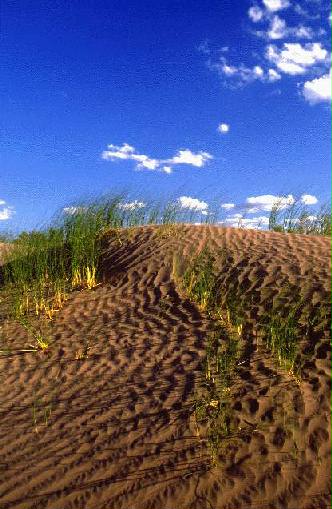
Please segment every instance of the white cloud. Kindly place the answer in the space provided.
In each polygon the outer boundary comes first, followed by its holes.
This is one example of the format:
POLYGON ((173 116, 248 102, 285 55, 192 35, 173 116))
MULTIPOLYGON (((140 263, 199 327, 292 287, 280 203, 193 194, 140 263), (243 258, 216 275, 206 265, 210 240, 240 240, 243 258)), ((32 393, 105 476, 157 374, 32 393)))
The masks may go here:
POLYGON ((71 206, 69 207, 67 207, 63 208, 63 212, 66 214, 70 215, 74 215, 84 211, 85 210, 87 210, 87 207, 71 206))
POLYGON ((254 74, 258 77, 262 77, 264 74, 264 72, 262 68, 260 67, 262 66, 257 65, 255 66, 254 66, 253 70, 254 74))
POLYGON ((158 161, 156 159, 152 159, 147 156, 143 154, 135 154, 135 148, 125 143, 121 146, 117 146, 112 144, 108 145, 108 150, 102 152, 102 158, 106 160, 113 160, 117 159, 128 160, 133 160, 138 162, 137 168, 144 168, 152 170, 156 169, 158 165, 158 161))
POLYGON ((193 154, 190 150, 186 149, 184 150, 179 150, 177 154, 171 159, 164 161, 165 162, 175 164, 187 164, 192 165, 196 167, 202 167, 210 159, 212 159, 212 157, 209 153, 200 151, 198 154, 193 154))
POLYGON ((265 216, 261 216, 250 218, 246 218, 241 214, 232 214, 225 219, 225 222, 230 226, 234 227, 238 227, 248 229, 260 229, 265 226, 268 226, 269 222, 269 218, 265 216))
POLYGON ((276 81, 281 79, 281 75, 276 71, 274 69, 270 68, 268 71, 268 78, 270 82, 276 81))
POLYGON ((267 10, 274 12, 287 8, 290 4, 288 0, 263 0, 263 2, 267 10))
POLYGON ((134 210, 143 208, 147 205, 143 202, 139 202, 138 200, 134 200, 133 202, 127 202, 119 203, 117 207, 123 210, 134 210))
POLYGON ((200 44, 197 49, 198 49, 199 52, 204 54, 209 55, 210 53, 209 43, 208 40, 206 40, 201 43, 200 44))
POLYGON ((230 127, 229 124, 223 123, 221 123, 218 127, 218 131, 224 134, 228 132, 229 132, 230 127))
POLYGON ((259 195, 261 196, 249 197, 246 200, 246 204, 250 206, 246 209, 248 213, 256 213, 262 211, 271 211, 274 205, 278 204, 278 208, 282 209, 286 208, 291 205, 295 202, 293 195, 289 195, 286 197, 282 196, 282 197, 274 195, 259 195))
MULTIPOLYGON (((1 211, 0 209, 0 220, 7 220, 11 218, 15 213, 14 208, 10 206, 6 206, 8 207, 4 207, 1 211)), ((6 203, 2 200, 0 200, 0 204, 2 205, 6 203)))
POLYGON ((300 39, 312 39, 314 35, 321 35, 319 30, 316 34, 315 33, 312 28, 302 25, 291 27, 287 25, 286 21, 275 14, 276 15, 268 16, 269 22, 269 27, 267 31, 255 31, 256 35, 267 39, 276 40, 285 39, 283 38, 290 37, 300 39))
POLYGON ((279 39, 284 38, 287 34, 287 26, 285 21, 278 16, 276 15, 272 18, 271 22, 270 27, 267 34, 270 39, 279 39))
POLYGON ((298 74, 304 74, 308 68, 318 63, 324 62, 327 58, 328 54, 327 50, 322 47, 321 43, 308 43, 303 46, 299 43, 284 43, 283 48, 279 49, 274 45, 268 45, 266 53, 267 59, 275 64, 279 70, 287 74, 295 75, 298 74))
POLYGON ((229 210, 235 207, 235 204, 233 203, 223 203, 222 205, 221 203, 221 208, 223 208, 227 210, 229 210))
POLYGON ((318 199, 314 196, 309 194, 303 194, 301 197, 300 201, 304 204, 307 205, 313 205, 318 203, 318 199))
POLYGON ((298 38, 308 39, 312 38, 314 34, 312 29, 309 27, 301 25, 292 29, 292 33, 298 38))
POLYGON ((218 73, 227 77, 228 78, 234 78, 240 86, 254 81, 257 80, 265 81, 265 77, 263 69, 258 65, 252 67, 248 67, 242 64, 237 66, 229 65, 225 57, 222 56, 219 63, 210 66, 211 69, 217 69, 218 73))
POLYGON ((331 79, 331 69, 329 73, 320 77, 304 83, 303 90, 303 94, 306 100, 312 104, 320 102, 331 102, 331 86, 332 88, 331 79))
POLYGON ((257 5, 250 7, 250 9, 248 11, 248 15, 251 20, 255 23, 256 23, 262 20, 264 15, 264 13, 262 9, 258 6, 257 5))
POLYGON ((132 160, 137 162, 137 169, 145 168, 145 169, 162 171, 168 174, 172 172, 172 166, 179 164, 186 164, 197 167, 201 167, 205 165, 208 160, 214 158, 209 153, 201 151, 195 154, 188 149, 179 150, 173 158, 169 159, 155 159, 143 154, 137 154, 135 148, 125 143, 122 146, 108 145, 108 150, 102 152, 101 157, 105 160, 109 160, 113 161, 117 159, 126 160, 132 160))
POLYGON ((198 199, 187 196, 182 196, 178 198, 179 205, 180 203, 181 208, 184 208, 196 211, 201 212, 206 215, 208 207, 208 205, 206 202, 198 200, 198 199))

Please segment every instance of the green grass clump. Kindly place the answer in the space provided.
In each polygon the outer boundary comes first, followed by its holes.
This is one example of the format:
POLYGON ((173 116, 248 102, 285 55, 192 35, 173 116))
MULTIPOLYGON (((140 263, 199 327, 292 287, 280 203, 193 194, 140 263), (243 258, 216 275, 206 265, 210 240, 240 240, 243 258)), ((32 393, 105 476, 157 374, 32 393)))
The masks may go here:
POLYGON ((13 300, 13 309, 15 317, 23 315, 32 310, 37 315, 44 313, 51 319, 55 311, 60 308, 68 292, 74 288, 92 288, 96 286, 99 276, 101 258, 103 250, 103 236, 107 229, 121 226, 123 220, 121 211, 117 208, 119 197, 110 201, 98 202, 74 208, 58 217, 52 226, 40 231, 25 232, 19 235, 12 243, 5 260, 4 273, 5 286, 10 289, 13 300))
MULTIPOLYGON (((95 288, 101 281, 102 259, 105 248, 105 236, 114 236, 122 244, 119 231, 124 228, 128 230, 144 224, 157 224, 161 230, 161 235, 167 237, 174 234, 174 228, 179 226, 179 222, 188 218, 188 211, 183 211, 177 202, 170 202, 165 205, 149 204, 137 201, 126 203, 123 195, 113 197, 104 197, 96 200, 82 202, 66 208, 57 216, 50 226, 36 231, 22 233, 15 238, 11 239, 10 248, 5 255, 4 276, 5 287, 11 300, 13 316, 17 318, 32 312, 38 315, 43 314, 51 319, 66 299, 69 292, 74 289, 95 288)), ((194 213, 189 210, 189 216, 194 213)))
POLYGON ((216 305, 215 299, 216 295, 216 280, 214 272, 214 259, 211 253, 206 246, 197 256, 193 257, 183 275, 183 284, 189 298, 198 304, 201 308, 203 310, 211 311, 216 305))
POLYGON ((296 363, 298 356, 298 342, 299 338, 298 321, 296 316, 297 312, 296 308, 289 310, 288 316, 284 317, 277 313, 272 313, 268 315, 263 325, 264 333, 264 339, 267 347, 275 355, 279 365, 292 374, 298 373, 296 363))

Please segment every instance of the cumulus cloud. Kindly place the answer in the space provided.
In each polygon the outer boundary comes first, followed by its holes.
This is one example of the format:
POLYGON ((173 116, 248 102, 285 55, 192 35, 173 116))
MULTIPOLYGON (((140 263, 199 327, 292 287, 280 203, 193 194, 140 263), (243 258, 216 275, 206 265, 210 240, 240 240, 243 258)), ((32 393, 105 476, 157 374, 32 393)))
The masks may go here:
POLYGON ((266 58, 270 61, 274 63, 281 72, 292 75, 303 74, 307 72, 308 68, 320 63, 326 61, 328 54, 327 50, 322 47, 321 43, 309 43, 302 45, 299 43, 284 43, 282 49, 277 48, 275 45, 268 45, 266 52, 266 58))
POLYGON ((312 39, 316 35, 321 35, 320 31, 314 32, 312 28, 301 24, 293 27, 287 25, 286 21, 276 14, 267 16, 269 23, 268 29, 265 31, 261 30, 254 32, 256 35, 261 37, 265 39, 276 40, 284 39, 288 37, 292 38, 301 39, 312 39))
POLYGON ((230 128, 229 124, 223 123, 221 123, 218 127, 218 131, 223 134, 224 134, 228 133, 230 128))
POLYGON ((65 207, 63 208, 63 212, 68 215, 74 215, 88 209, 86 207, 72 206, 68 206, 70 207, 65 207))
POLYGON ((270 39, 279 39, 284 38, 287 34, 288 31, 287 28, 286 22, 278 16, 276 15, 272 18, 271 22, 270 27, 267 34, 270 39))
POLYGON ((306 205, 313 205, 318 203, 318 199, 314 196, 309 194, 303 194, 300 199, 301 203, 305 204, 306 205))
POLYGON ((303 96, 309 103, 314 104, 320 102, 331 102, 331 89, 332 85, 331 80, 331 69, 330 72, 318 78, 316 78, 310 81, 306 81, 303 86, 303 96))
POLYGON ((117 207, 123 210, 130 210, 130 211, 143 208, 147 205, 143 202, 139 202, 138 200, 134 200, 133 202, 127 202, 119 203, 117 207))
MULTIPOLYGON (((210 58, 207 63, 209 69, 217 71, 224 86, 233 89, 239 88, 257 82, 268 84, 273 83, 289 76, 299 76, 303 78, 296 84, 301 91, 301 95, 311 104, 331 100, 331 76, 328 72, 331 54, 327 45, 327 29, 317 26, 317 20, 331 23, 331 16, 323 5, 322 0, 306 0, 303 6, 295 1, 283 0, 255 0, 247 12, 249 19, 260 29, 251 31, 267 42, 262 48, 261 56, 255 52, 250 55, 256 58, 257 65, 251 65, 256 62, 232 60, 224 54, 220 53, 217 61, 213 63, 210 58), (307 81, 306 73, 311 79, 307 81), (293 23, 290 27, 289 20, 293 23)), ((274 91, 271 93, 281 93, 280 89, 274 91)))
MULTIPOLYGON (((15 212, 13 207, 9 206, 6 206, 8 207, 4 207, 1 211, 0 209, 0 220, 7 220, 11 218, 14 214, 15 212)), ((4 200, 0 200, 1 205, 6 203, 2 201, 4 200)))
POLYGON ((113 161, 117 159, 124 160, 132 160, 137 162, 136 169, 142 169, 155 170, 164 172, 168 174, 172 172, 174 165, 185 164, 197 167, 203 167, 207 161, 213 158, 210 153, 201 151, 197 153, 193 153, 188 149, 179 150, 173 158, 169 159, 158 159, 152 158, 144 154, 138 154, 135 148, 126 143, 121 146, 117 146, 112 144, 108 145, 108 150, 102 152, 101 157, 105 160, 109 160, 113 161))
POLYGON ((282 209, 286 208, 291 205, 295 202, 294 196, 290 194, 286 197, 273 195, 267 194, 269 195, 262 195, 250 197, 246 198, 247 213, 256 213, 262 211, 271 211, 274 205, 278 204, 278 208, 282 209))
POLYGON ((269 81, 273 82, 281 79, 281 75, 274 69, 270 68, 268 71, 268 77, 269 81))
POLYGON ((262 20, 264 16, 264 12, 259 6, 255 5, 251 7, 250 7, 248 11, 248 15, 251 20, 255 23, 256 23, 262 20))
MULTIPOLYGON (((246 200, 246 213, 255 213, 263 211, 266 212, 270 212, 273 207, 277 205, 279 210, 285 209, 295 204, 296 200, 292 194, 285 196, 281 196, 269 194, 265 195, 261 195, 249 197, 246 200)), ((308 194, 302 194, 297 203, 299 202, 305 205, 312 205, 317 204, 318 200, 315 196, 308 194)))
POLYGON ((263 3, 268 11, 274 12, 285 9, 288 7, 289 7, 290 3, 288 0, 263 0, 263 3))
POLYGON ((235 204, 233 203, 222 203, 221 205, 221 209, 222 208, 226 210, 229 210, 235 207, 235 204))
POLYGON ((225 57, 223 55, 219 61, 220 62, 209 66, 212 69, 217 70, 220 76, 228 78, 233 78, 234 80, 239 86, 247 84, 257 80, 265 81, 267 78, 261 66, 257 65, 252 67, 248 67, 243 64, 240 64, 236 66, 229 64, 225 57))
POLYGON ((237 227, 248 229, 261 229, 264 227, 268 226, 269 222, 269 218, 265 216, 259 216, 251 218, 246 218, 241 214, 233 214, 226 217, 225 222, 228 226, 237 227))
POLYGON ((184 150, 179 150, 175 156, 171 159, 163 161, 171 164, 186 164, 198 167, 204 166, 207 161, 213 157, 209 153, 201 151, 197 154, 192 153, 190 150, 186 149, 184 150))
POLYGON ((0 199, 0 206, 4 206, 0 211, 0 220, 2 221, 10 219, 15 213, 15 210, 13 206, 7 205, 6 206, 6 201, 2 199, 0 199))
POLYGON ((198 199, 187 196, 182 196, 178 198, 178 202, 181 207, 187 209, 203 213, 207 213, 208 208, 208 204, 205 202, 198 199))

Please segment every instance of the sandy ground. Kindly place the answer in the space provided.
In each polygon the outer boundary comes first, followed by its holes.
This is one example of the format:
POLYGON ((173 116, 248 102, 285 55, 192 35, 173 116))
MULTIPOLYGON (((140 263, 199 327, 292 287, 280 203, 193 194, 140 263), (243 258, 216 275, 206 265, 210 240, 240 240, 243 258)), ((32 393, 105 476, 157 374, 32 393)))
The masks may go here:
MULTIPOLYGON (((327 509, 330 505, 330 335, 328 319, 300 341, 302 352, 309 352, 300 384, 279 368, 271 355, 255 339, 255 324, 274 297, 288 284, 295 290, 285 298, 290 300, 297 290, 305 299, 307 310, 330 303, 330 239, 210 226, 186 226, 159 236, 155 227, 139 227, 122 245, 110 240, 105 258, 106 281, 94 290, 74 291, 47 331, 53 341, 49 353, 12 353, 0 358, 0 509, 75 509, 327 509), (212 323, 195 305, 184 298, 172 276, 172 253, 188 254, 203 247, 207 240, 218 257, 222 247, 227 249, 227 259, 219 258, 219 281, 225 293, 240 285, 243 304, 250 302, 246 316, 244 362, 237 368, 231 393, 234 420, 239 428, 235 442, 225 440, 217 466, 212 467, 206 441, 197 432, 193 411, 194 395, 201 376, 207 335, 212 323), (89 346, 87 359, 76 358, 85 345, 89 346)), ((24 328, 1 319, 0 342, 16 350, 32 342, 24 328)))

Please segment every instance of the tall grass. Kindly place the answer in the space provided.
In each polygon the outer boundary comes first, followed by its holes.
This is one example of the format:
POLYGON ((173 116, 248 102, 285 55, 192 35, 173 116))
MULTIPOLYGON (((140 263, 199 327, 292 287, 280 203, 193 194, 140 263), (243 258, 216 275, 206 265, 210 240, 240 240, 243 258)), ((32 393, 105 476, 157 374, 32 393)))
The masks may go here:
POLYGON ((43 313, 51 319, 66 299, 68 292, 73 289, 94 288, 99 284, 101 277, 101 262, 105 245, 105 235, 115 235, 122 228, 129 228, 149 224, 158 224, 162 227, 167 227, 192 218, 193 212, 181 210, 177 202, 170 202, 165 205, 153 203, 145 204, 139 202, 125 203, 123 195, 112 197, 103 197, 99 199, 77 203, 64 209, 46 228, 30 232, 23 232, 11 241, 11 247, 5 256, 4 275, 5 286, 12 301, 13 314, 17 317, 33 312, 37 315, 43 313))
POLYGON ((321 206, 319 210, 316 214, 310 214, 310 213, 306 205, 302 203, 300 199, 297 199, 287 204, 287 196, 285 196, 280 198, 273 206, 269 216, 269 230, 287 233, 296 233, 310 235, 314 235, 331 236, 331 208, 326 205, 321 206))

